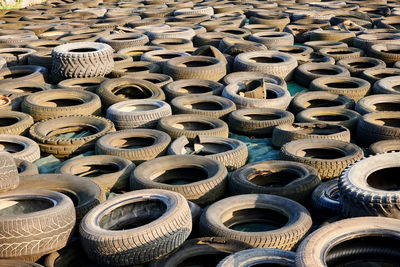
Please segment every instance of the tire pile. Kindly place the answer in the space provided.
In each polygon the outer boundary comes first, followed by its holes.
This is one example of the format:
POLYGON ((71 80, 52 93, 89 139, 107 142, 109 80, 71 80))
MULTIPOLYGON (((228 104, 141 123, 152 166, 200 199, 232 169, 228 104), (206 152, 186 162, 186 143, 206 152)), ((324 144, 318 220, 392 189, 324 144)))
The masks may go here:
POLYGON ((400 266, 400 7, 397 1, 363 1, 357 0, 324 2, 297 0, 260 1, 214 0, 142 0, 138 1, 96 0, 49 0, 20 10, 0 10, 0 150, 0 233, 0 266, 218 266, 222 267, 245 266, 400 266), (249 150, 244 142, 229 137, 229 132, 256 138, 270 138, 272 145, 280 151, 279 160, 248 163, 249 150), (51 154, 64 162, 54 173, 40 174, 34 162, 51 154), (309 89, 291 97, 286 82, 294 82, 309 89))

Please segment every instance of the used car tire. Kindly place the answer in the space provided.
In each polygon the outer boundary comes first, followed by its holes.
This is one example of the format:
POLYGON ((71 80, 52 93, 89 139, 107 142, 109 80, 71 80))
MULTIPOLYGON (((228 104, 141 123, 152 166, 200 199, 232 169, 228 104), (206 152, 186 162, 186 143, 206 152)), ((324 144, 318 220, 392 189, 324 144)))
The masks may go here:
POLYGON ((0 149, 11 153, 12 157, 17 159, 24 160, 30 162, 34 162, 40 158, 40 149, 37 143, 30 139, 26 137, 17 135, 0 135, 0 149))
POLYGON ((374 95, 367 96, 365 97, 360 99, 357 103, 355 107, 355 110, 362 115, 373 112, 384 111, 400 111, 400 95, 396 94, 376 94, 374 95))
POLYGON ((175 81, 165 85, 163 89, 165 93, 167 100, 170 100, 174 98, 180 96, 189 95, 220 95, 224 87, 221 83, 209 80, 195 79, 183 79, 181 80, 175 81))
POLYGON ((296 82, 297 83, 306 87, 309 87, 310 83, 314 80, 321 77, 328 76, 336 76, 334 77, 341 76, 350 77, 350 72, 345 68, 340 66, 334 65, 327 63, 305 63, 296 68, 294 77, 296 82))
POLYGON ((3 122, 1 127, 0 128, 0 134, 22 135, 26 134, 29 128, 32 126, 33 122, 33 118, 28 114, 22 113, 24 112, 10 111, 2 111, 0 114, 0 118, 3 122))
POLYGON ((367 146, 375 142, 383 140, 392 139, 400 139, 400 129, 397 123, 400 118, 400 112, 390 111, 380 111, 378 112, 368 113, 362 116, 359 121, 357 127, 357 133, 358 141, 367 146))
POLYGON ((338 179, 333 179, 326 181, 321 184, 315 188, 311 195, 310 205, 312 210, 318 218, 327 219, 340 215, 341 213, 340 195, 338 187, 338 179))
POLYGON ((384 140, 376 142, 370 145, 368 150, 369 154, 375 155, 373 154, 379 154, 393 152, 399 152, 400 150, 400 140, 394 139, 392 140, 384 140))
POLYGON ((395 76, 391 77, 384 78, 376 82, 373 87, 373 92, 376 94, 396 94, 400 93, 396 88, 400 85, 400 81, 399 77, 395 76))
POLYGON ((35 175, 39 174, 39 172, 38 167, 34 164, 28 161, 14 158, 15 163, 20 177, 23 176, 35 175))

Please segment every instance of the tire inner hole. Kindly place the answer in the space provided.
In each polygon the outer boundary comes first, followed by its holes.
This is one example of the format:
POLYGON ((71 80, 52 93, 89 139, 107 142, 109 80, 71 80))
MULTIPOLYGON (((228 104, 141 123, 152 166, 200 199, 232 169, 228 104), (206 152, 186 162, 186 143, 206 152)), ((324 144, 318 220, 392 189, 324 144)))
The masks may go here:
POLYGON ((124 85, 118 86, 112 89, 111 92, 115 95, 122 98, 131 99, 143 99, 152 97, 152 93, 149 89, 136 85, 129 84, 131 85, 124 85))
POLYGON ((120 70, 120 71, 125 72, 134 72, 132 73, 138 72, 149 71, 149 66, 129 66, 131 67, 127 67, 120 70))
POLYGON ((0 119, 0 127, 3 127, 10 126, 18 122, 19 120, 17 118, 7 117, 3 117, 1 118, 0 119))
POLYGON ((339 101, 323 99, 311 99, 305 103, 305 105, 307 108, 324 107, 330 107, 339 106, 343 104, 344 103, 339 102, 339 101))
POLYGON ((120 108, 118 110, 122 112, 130 112, 134 111, 136 112, 141 111, 145 111, 157 109, 158 107, 157 105, 145 104, 141 104, 135 105, 136 104, 132 105, 127 105, 120 108))
POLYGON ((215 251, 210 251, 206 253, 201 253, 201 255, 197 255, 182 259, 181 262, 178 263, 174 266, 179 267, 212 267, 217 266, 220 261, 226 257, 230 255, 230 253, 221 251, 213 250, 215 251))
POLYGON ((339 133, 345 131, 345 130, 335 125, 329 125, 326 127, 322 127, 324 126, 318 127, 305 127, 307 128, 299 127, 293 131, 295 132, 300 133, 312 134, 321 135, 329 135, 339 133))
POLYGON ((357 88, 359 87, 357 83, 349 82, 334 82, 325 84, 327 86, 333 88, 345 88, 343 89, 350 88, 357 88))
POLYGON ((13 71, 15 72, 8 73, 3 76, 0 76, 0 79, 14 79, 24 77, 29 75, 33 73, 32 72, 22 71, 13 71))
POLYGON ((396 191, 400 190, 400 180, 398 179, 397 179, 399 171, 400 171, 400 167, 392 167, 390 168, 386 168, 375 171, 370 174, 367 178, 367 182, 371 187, 382 190, 391 191, 396 191))
POLYGON ((105 174, 114 173, 120 171, 120 169, 116 164, 108 163, 110 164, 105 163, 103 164, 87 164, 74 167, 73 167, 71 171, 73 175, 75 175, 83 177, 97 177, 105 174))
POLYGON ((0 200, 0 216, 12 216, 25 214, 39 211, 47 209, 54 207, 54 203, 52 201, 42 198, 37 197, 30 199, 22 199, 12 198, 0 200))
POLYGON ((208 61, 187 61, 189 62, 185 62, 180 65, 184 65, 186 67, 203 67, 213 65, 213 63, 208 61))
POLYGON ((123 149, 135 149, 142 148, 150 146, 151 146, 157 141, 153 138, 149 137, 131 137, 129 138, 121 138, 113 140, 110 143, 111 146, 123 149))
POLYGON ((214 125, 210 123, 205 122, 187 121, 188 122, 183 122, 175 123, 172 127, 184 130, 195 131, 206 130, 210 130, 214 129, 214 125))
POLYGON ((373 108, 374 109, 378 111, 400 111, 400 103, 391 102, 393 103, 388 102, 390 103, 377 103, 372 106, 373 108))
POLYGON ((14 92, 19 93, 33 93, 41 91, 43 91, 43 89, 39 87, 27 87, 23 86, 25 87, 20 87, 12 88, 8 89, 8 88, 5 90, 14 92))
POLYGON ((65 107, 79 105, 86 103, 83 100, 74 98, 64 98, 62 99, 55 99, 49 100, 40 104, 43 106, 52 107, 65 107))
POLYGON ((304 51, 303 49, 293 48, 289 48, 285 49, 283 48, 278 50, 281 52, 287 53, 298 54, 303 53, 304 51))
MULTIPOLYGON (((94 52, 98 50, 94 48, 93 48, 79 48, 70 50, 68 51, 72 52, 79 53, 94 52)), ((79 38, 74 39, 77 40, 79 40, 79 38)), ((87 39, 85 38, 87 37, 83 38, 83 39, 87 39)))
POLYGON ((255 120, 262 121, 273 120, 280 119, 281 117, 281 116, 274 114, 247 114, 242 117, 246 120, 255 120))
POLYGON ((179 57, 182 56, 176 53, 173 53, 169 54, 159 54, 152 57, 160 58, 164 60, 172 59, 173 58, 179 57))
POLYGON ((258 63, 279 63, 284 62, 284 60, 280 58, 276 57, 254 57, 249 59, 249 61, 255 62, 258 63))
POLYGON ((260 171, 249 176, 248 179, 251 183, 261 186, 266 187, 276 188, 277 187, 283 187, 300 177, 299 173, 295 172, 294 170, 284 169, 277 169, 279 170, 275 170, 271 171, 271 170, 260 171))
POLYGON ((95 134, 100 131, 97 128, 89 125, 79 125, 75 126, 69 126, 58 128, 50 131, 45 135, 49 137, 66 138, 74 138, 87 136, 95 134))
POLYGON ((336 51, 335 50, 326 52, 327 54, 338 55, 342 55, 355 53, 354 51, 348 50, 340 50, 336 51))
POLYGON ((22 145, 17 143, 4 141, 0 141, 0 151, 6 151, 10 153, 14 153, 22 151, 25 147, 22 145))
POLYGON ((173 185, 181 185, 188 184, 204 180, 209 178, 208 172, 204 169, 200 168, 196 166, 189 166, 185 167, 177 168, 166 170, 162 173, 158 173, 154 176, 150 178, 155 182, 173 185))
POLYGON ((126 204, 124 205, 109 211, 108 213, 101 217, 98 223, 101 228, 111 230, 126 230, 135 228, 146 225, 159 218, 167 211, 167 207, 164 202, 158 199, 147 199, 145 200, 138 200, 132 203, 126 204))
POLYGON ((309 70, 310 73, 320 75, 337 75, 339 72, 337 70, 333 69, 317 69, 313 70, 309 70))
POLYGON ((336 115, 332 114, 334 115, 322 115, 318 116, 318 115, 312 117, 315 118, 317 120, 324 121, 337 122, 349 120, 350 119, 346 116, 342 115, 336 115))
POLYGON ((218 110, 223 110, 223 106, 219 103, 218 102, 204 101, 206 102, 201 102, 189 104, 184 105, 185 108, 201 110, 209 110, 213 111, 218 110))
POLYGON ((391 127, 396 127, 396 128, 400 127, 400 119, 394 118, 390 119, 378 119, 376 120, 377 124, 391 127))
POLYGON ((203 156, 216 154, 226 152, 233 149, 232 148, 230 145, 228 145, 220 143, 195 143, 194 146, 194 154, 203 156))
POLYGON ((376 64, 369 62, 350 62, 352 63, 348 63, 348 65, 354 68, 360 69, 371 68, 376 66, 376 64))
POLYGON ((296 155, 309 158, 324 159, 337 159, 346 156, 346 154, 340 150, 331 148, 310 148, 306 149, 303 149, 296 155))
POLYGON ((194 85, 184 86, 178 89, 177 91, 182 93, 193 94, 200 94, 207 93, 212 91, 211 88, 207 87, 208 86, 194 85))

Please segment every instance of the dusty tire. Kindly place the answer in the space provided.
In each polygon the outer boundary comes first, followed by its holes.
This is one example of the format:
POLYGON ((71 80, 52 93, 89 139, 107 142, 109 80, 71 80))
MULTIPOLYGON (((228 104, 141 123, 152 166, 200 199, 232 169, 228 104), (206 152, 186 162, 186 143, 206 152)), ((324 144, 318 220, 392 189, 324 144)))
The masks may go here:
POLYGON ((19 135, 23 135, 27 133, 28 129, 32 126, 33 122, 33 118, 29 115, 22 112, 12 111, 2 111, 0 114, 0 119, 5 122, 4 123, 0 128, 0 134, 19 135))
POLYGON ((294 77, 297 83, 308 88, 312 81, 318 78, 328 76, 336 76, 334 77, 341 76, 350 77, 350 72, 345 68, 340 66, 334 65, 327 63, 305 63, 296 68, 294 77))
POLYGON ((308 199, 315 187, 319 185, 321 181, 316 170, 307 165, 295 162, 279 161, 266 161, 249 164, 233 172, 229 179, 229 190, 232 195, 251 194, 267 194, 276 195, 288 198, 301 203, 305 203, 308 199))
POLYGON ((336 178, 344 171, 346 167, 358 160, 362 159, 364 155, 362 149, 353 144, 335 140, 302 139, 290 142, 281 147, 280 158, 284 160, 294 161, 306 164, 316 169, 318 172, 322 180, 336 178))
POLYGON ((77 78, 67 79, 62 81, 57 84, 57 87, 63 89, 74 89, 85 90, 91 92, 95 92, 102 82, 103 82, 108 79, 104 77, 92 77, 90 78, 77 78))
POLYGON ((34 164, 26 160, 14 159, 18 172, 18 173, 20 177, 23 176, 35 175, 39 174, 39 172, 38 167, 34 164))
POLYGON ((400 95, 396 94, 379 94, 377 95, 373 95, 367 96, 359 100, 356 105, 355 109, 359 114, 363 115, 367 113, 382 111, 400 111, 400 95))
POLYGON ((337 62, 337 65, 344 67, 348 69, 352 76, 359 77, 362 73, 363 71, 367 70, 378 69, 382 69, 386 67, 386 66, 385 62, 379 59, 367 57, 360 57, 358 58, 352 58, 342 59, 337 62))
POLYGON ((140 264, 154 260, 159 257, 169 253, 182 244, 189 235, 192 228, 192 223, 190 210, 187 201, 179 194, 163 190, 156 190, 143 190, 131 192, 118 196, 99 205, 89 212, 82 221, 80 228, 81 241, 84 249, 89 258, 101 264, 106 264, 116 266, 124 266, 140 264), (131 221, 135 218, 137 213, 146 220, 142 223, 147 227, 137 227, 124 230, 120 230, 126 221, 122 218, 118 216, 112 219, 106 215, 102 216, 100 215, 107 211, 115 216, 115 211, 122 210, 129 208, 136 212, 132 213, 129 212, 131 221), (115 236, 116 231, 119 235, 115 236))
POLYGON ((0 171, 1 178, 0 183, 0 192, 4 192, 9 190, 14 189, 18 186, 20 181, 17 167, 15 162, 13 158, 10 153, 4 152, 0 152, 0 162, 1 166, 0 171))
POLYGON ((365 145, 369 145, 375 142, 383 140, 394 139, 400 139, 400 130, 397 124, 396 124, 400 117, 400 112, 380 111, 381 112, 368 113, 362 116, 359 121, 357 127, 357 133, 358 141, 365 145))
POLYGON ((209 80, 195 79, 184 79, 169 83, 169 84, 165 85, 163 89, 168 100, 172 99, 179 96, 192 95, 220 95, 224 87, 221 83, 209 80))
POLYGON ((13 266, 14 267, 42 267, 44 266, 36 263, 35 263, 27 261, 19 260, 4 259, 0 260, 0 266, 5 267, 13 266))
POLYGON ((400 85, 400 80, 398 76, 392 76, 394 77, 390 77, 384 78, 376 82, 373 87, 373 92, 376 94, 396 94, 400 93, 394 88, 397 88, 398 85, 400 85))
POLYGON ((371 85, 373 85, 378 81, 385 78, 395 76, 399 76, 400 74, 400 69, 396 68, 382 68, 384 69, 366 70, 361 73, 360 78, 367 80, 371 85))
POLYGON ((327 181, 326 181, 321 184, 312 192, 311 197, 310 203, 311 209, 315 214, 318 218, 325 219, 331 218, 337 216, 341 214, 341 208, 339 191, 338 186, 338 179, 332 179, 327 181))
POLYGON ((289 250, 293 248, 306 234, 310 228, 312 223, 309 213, 304 207, 296 202, 286 198, 265 194, 248 194, 229 197, 216 202, 209 206, 203 213, 200 219, 200 233, 204 236, 213 236, 228 237, 245 242, 257 248, 277 248, 289 250), (271 231, 267 230, 254 232, 247 232, 231 229, 234 225, 255 222, 263 222, 275 225, 275 230, 271 231), (282 218, 285 218, 283 223, 282 218))
POLYGON ((254 72, 232 72, 224 77, 222 81, 226 85, 233 83, 241 82, 245 82, 249 80, 260 79, 264 79, 265 82, 275 84, 287 89, 287 85, 284 79, 274 75, 260 73, 254 72))
POLYGON ((394 139, 392 140, 384 140, 376 142, 370 145, 368 150, 369 154, 373 155, 375 154, 379 154, 393 152, 399 152, 400 150, 400 140, 394 139))
POLYGON ((216 160, 200 156, 186 155, 171 155, 158 158, 145 162, 140 165, 132 172, 131 181, 131 190, 155 188, 168 190, 177 192, 181 194, 187 199, 201 206, 207 205, 223 197, 226 191, 227 179, 226 181, 227 171, 223 164, 216 160), (179 185, 173 184, 174 180, 184 180, 186 184, 179 185))
POLYGON ((11 153, 11 156, 16 159, 25 160, 29 162, 33 162, 40 158, 40 149, 37 143, 27 137, 15 135, 0 135, 0 143, 1 149, 11 153))

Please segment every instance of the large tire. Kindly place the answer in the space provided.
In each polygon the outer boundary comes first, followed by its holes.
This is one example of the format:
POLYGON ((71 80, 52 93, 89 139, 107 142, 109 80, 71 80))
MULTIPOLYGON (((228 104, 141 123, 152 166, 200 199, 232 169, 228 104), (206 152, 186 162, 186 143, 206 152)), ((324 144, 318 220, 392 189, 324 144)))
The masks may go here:
POLYGON ((251 194, 268 194, 286 197, 301 203, 305 203, 309 198, 313 189, 321 183, 321 181, 316 170, 307 165, 295 162, 279 161, 265 161, 256 163, 249 164, 232 173, 229 179, 229 190, 232 195, 251 194))
POLYGON ((400 150, 400 140, 396 139, 392 139, 394 140, 384 140, 376 142, 370 145, 369 149, 368 150, 369 154, 373 155, 375 154, 379 154, 393 152, 399 152, 400 150))
POLYGON ((330 179, 337 178, 344 171, 346 167, 358 160, 362 159, 364 155, 362 149, 353 144, 336 140, 303 139, 290 142, 281 147, 280 158, 284 160, 294 161, 306 164, 316 169, 319 173, 321 179, 330 179))
POLYGON ((216 160, 200 156, 188 155, 171 155, 158 158, 145 162, 140 165, 132 172, 131 181, 131 190, 158 188, 177 192, 181 194, 187 199, 201 206, 210 204, 224 196, 226 191, 227 179, 227 171, 223 164, 216 160), (181 185, 179 182, 185 182, 181 185))
POLYGON ((400 111, 400 95, 398 94, 376 94, 378 95, 373 95, 367 96, 363 98, 358 101, 355 107, 355 110, 362 115, 373 112, 384 111, 400 111))
POLYGON ((203 213, 200 219, 200 233, 205 236, 212 236, 227 237, 239 240, 258 248, 277 248, 289 250, 293 249, 297 244, 306 234, 310 228, 312 223, 310 214, 303 206, 292 200, 282 197, 265 194, 248 194, 229 197, 216 202, 209 206, 203 213), (236 225, 247 223, 263 223, 273 225, 273 230, 259 230, 256 232, 249 232, 231 229, 236 225))
POLYGON ((399 168, 399 152, 394 152, 371 156, 353 164, 344 172, 340 178, 338 183, 341 197, 342 211, 344 215, 349 217, 368 216, 375 216, 390 217, 400 219, 400 190, 394 179, 396 173, 399 168))
POLYGON ((33 122, 34 122, 32 117, 28 114, 22 113, 24 112, 10 111, 1 111, 0 116, 0 120, 3 121, 2 126, 0 126, 0 134, 21 135, 23 135, 27 133, 28 129, 32 126, 33 122))
POLYGON ((338 186, 338 179, 332 179, 327 181, 326 181, 321 184, 317 187, 315 189, 312 193, 310 203, 311 209, 317 217, 323 219, 327 219, 332 218, 341 214, 341 210, 340 197, 338 186))
POLYGON ((26 176, 20 177, 20 183, 16 190, 39 189, 43 189, 62 193, 70 197, 74 201, 76 216, 77 225, 87 212, 100 203, 105 201, 105 194, 97 184, 85 178, 64 174, 37 174, 39 175, 26 176))
POLYGON ((376 262, 389 266, 396 266, 400 259, 398 251, 400 232, 400 224, 399 220, 388 218, 363 217, 341 220, 330 224, 315 231, 302 241, 296 253, 296 267, 303 267, 337 266, 337 264, 368 266, 372 266, 376 262))
POLYGON ((341 125, 327 124, 305 123, 293 123, 291 124, 285 124, 276 126, 273 131, 272 136, 272 142, 273 146, 280 148, 285 144, 291 141, 302 139, 310 139, 337 140, 346 142, 350 142, 351 135, 349 130, 345 127, 341 125))
POLYGON ((96 207, 88 213, 81 223, 80 228, 81 242, 85 251, 91 260, 101 264, 106 264, 114 266, 128 266, 140 264, 152 261, 170 252, 181 245, 189 235, 192 229, 192 223, 190 210, 187 202, 182 195, 170 191, 152 189, 154 190, 142 190, 131 192, 115 197, 96 207), (126 224, 135 223, 145 227, 131 227, 128 229, 122 229, 126 224), (127 213, 117 213, 117 211, 124 211, 127 213), (106 211, 108 214, 102 216, 106 211))
POLYGON ((16 166, 16 164, 10 153, 4 152, 0 152, 0 178, 1 176, 0 183, 0 192, 3 192, 14 189, 18 186, 20 180, 19 177, 18 170, 16 166))
POLYGON ((30 189, 28 190, 20 190, 3 193, 0 198, 2 202, 6 203, 12 201, 16 201, 15 205, 2 209, 3 216, 0 219, 0 238, 2 246, 0 250, 0 258, 22 258, 39 257, 62 248, 66 245, 72 233, 75 222, 75 215, 73 203, 66 195, 51 191, 30 189))
POLYGON ((113 50, 109 45, 100 43, 88 42, 79 42, 75 43, 70 43, 58 46, 52 50, 52 74, 56 80, 60 80, 70 78, 85 78, 103 76, 111 72, 114 66, 114 62, 112 56, 113 50))
POLYGON ((40 158, 40 149, 37 143, 27 137, 15 135, 0 135, 0 145, 1 149, 11 153, 12 157, 18 159, 22 160, 26 160, 30 162, 34 162, 40 158))
POLYGON ((71 115, 99 115, 101 111, 101 102, 99 97, 95 94, 87 91, 71 89, 58 89, 56 90, 48 90, 31 94, 26 97, 22 103, 21 108, 22 111, 31 115, 35 121, 71 115))
POLYGON ((150 160, 165 154, 167 148, 171 140, 170 136, 164 132, 152 129, 129 129, 108 134, 102 137, 96 142, 95 151, 97 155, 111 155, 121 157, 131 161, 137 164, 150 160))
POLYGON ((95 155, 71 159, 56 170, 56 173, 73 175, 86 178, 94 182, 107 194, 111 191, 126 190, 129 186, 129 177, 135 166, 131 161, 116 156, 106 155, 95 155))

